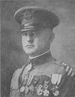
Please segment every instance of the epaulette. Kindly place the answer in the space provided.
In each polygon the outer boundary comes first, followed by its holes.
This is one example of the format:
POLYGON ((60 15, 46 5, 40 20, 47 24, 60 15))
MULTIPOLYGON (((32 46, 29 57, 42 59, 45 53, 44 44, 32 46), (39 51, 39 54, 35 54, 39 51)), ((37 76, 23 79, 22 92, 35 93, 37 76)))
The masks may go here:
POLYGON ((60 61, 56 61, 56 64, 59 65, 60 69, 60 72, 62 68, 63 70, 64 71, 62 72, 67 73, 68 77, 70 75, 71 76, 75 75, 74 74, 72 67, 70 65, 63 63, 65 62, 60 61))

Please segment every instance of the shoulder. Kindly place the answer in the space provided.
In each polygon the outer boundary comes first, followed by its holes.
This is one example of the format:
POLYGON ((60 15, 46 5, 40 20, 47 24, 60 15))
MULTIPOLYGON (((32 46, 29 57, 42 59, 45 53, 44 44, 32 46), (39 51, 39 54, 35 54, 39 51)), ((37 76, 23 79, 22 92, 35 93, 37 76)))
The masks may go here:
POLYGON ((18 87, 18 80, 21 73, 24 67, 24 65, 22 68, 18 68, 13 74, 11 81, 11 88, 13 89, 17 89, 18 87))
MULTIPOLYGON (((71 95, 75 95, 75 91, 74 93, 75 89, 75 73, 72 67, 71 66, 71 65, 66 64, 63 62, 57 62, 58 66, 59 66, 58 69, 57 69, 59 73, 62 71, 61 75, 62 73, 62 75, 59 82, 61 83, 59 83, 60 91, 62 91, 62 87, 63 87, 64 91, 64 94, 61 95, 69 95, 66 97, 71 97, 71 95)), ((63 93, 63 92, 62 92, 62 93, 63 93)))
POLYGON ((57 61, 53 64, 55 64, 55 71, 53 75, 52 73, 52 81, 56 82, 57 81, 59 85, 60 83, 60 86, 65 85, 65 87, 69 85, 71 84, 69 83, 75 83, 75 74, 71 66, 64 63, 64 62, 57 61))
POLYGON ((63 75, 67 73, 67 75, 71 75, 70 76, 74 75, 74 72, 72 66, 65 63, 61 61, 56 60, 54 63, 56 66, 54 67, 56 67, 55 71, 57 72, 55 73, 62 74, 63 75))

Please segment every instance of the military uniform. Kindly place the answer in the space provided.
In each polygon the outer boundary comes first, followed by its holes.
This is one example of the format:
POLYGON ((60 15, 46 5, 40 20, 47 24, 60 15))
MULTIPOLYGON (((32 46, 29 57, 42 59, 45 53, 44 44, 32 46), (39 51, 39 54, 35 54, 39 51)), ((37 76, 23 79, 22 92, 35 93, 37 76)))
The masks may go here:
MULTIPOLYGON (((11 88, 12 92, 15 96, 14 97, 74 97, 75 95, 75 90, 74 92, 75 84, 74 74, 73 72, 69 66, 61 62, 57 61, 53 58, 49 58, 50 54, 49 52, 39 57, 29 61, 28 63, 27 61, 27 65, 25 65, 20 69, 19 69, 14 73, 11 84, 11 88)), ((10 96, 12 97, 14 96, 10 96)))
MULTIPOLYGON (((37 57, 27 61, 27 63, 21 68, 16 70, 14 74, 13 75, 11 82, 10 97, 75 97, 75 90, 74 92, 75 84, 75 76, 73 72, 71 67, 67 65, 62 62, 57 61, 56 59, 52 57, 50 51, 48 51, 38 56, 37 57)), ((47 10, 41 8, 33 7, 24 7, 16 11, 15 15, 14 15, 17 21, 17 22, 21 24, 21 31, 36 30, 38 30, 43 28, 50 27, 52 29, 57 25, 59 24, 59 21, 57 16, 53 13, 47 10)))

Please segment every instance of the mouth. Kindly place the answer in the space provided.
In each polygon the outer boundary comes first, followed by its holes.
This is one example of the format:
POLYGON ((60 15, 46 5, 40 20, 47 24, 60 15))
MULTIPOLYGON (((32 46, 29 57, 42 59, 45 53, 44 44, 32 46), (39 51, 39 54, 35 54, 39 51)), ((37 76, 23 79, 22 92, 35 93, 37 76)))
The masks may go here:
POLYGON ((33 45, 28 45, 25 47, 29 48, 33 48, 35 46, 33 45))

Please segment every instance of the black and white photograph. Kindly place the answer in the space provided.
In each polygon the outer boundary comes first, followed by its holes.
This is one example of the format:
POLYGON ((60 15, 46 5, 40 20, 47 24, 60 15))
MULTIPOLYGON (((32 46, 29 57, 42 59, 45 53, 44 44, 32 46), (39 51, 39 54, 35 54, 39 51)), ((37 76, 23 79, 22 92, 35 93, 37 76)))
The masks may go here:
POLYGON ((1 97, 75 97, 75 0, 2 0, 0 1, 1 7, 1 19, 0 17, 1 23, 1 97))

